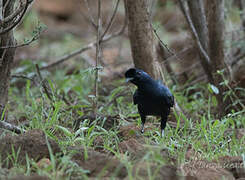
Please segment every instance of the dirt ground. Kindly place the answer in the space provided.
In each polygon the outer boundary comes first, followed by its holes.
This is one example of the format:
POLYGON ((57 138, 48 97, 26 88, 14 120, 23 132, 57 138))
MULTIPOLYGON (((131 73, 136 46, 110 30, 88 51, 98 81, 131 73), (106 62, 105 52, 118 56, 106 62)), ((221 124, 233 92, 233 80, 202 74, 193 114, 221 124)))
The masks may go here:
MULTIPOLYGON (((148 164, 142 163, 141 159, 147 151, 147 147, 145 143, 145 137, 139 133, 139 127, 133 124, 119 128, 120 139, 122 139, 119 145, 119 149, 122 154, 128 151, 130 158, 134 161, 133 168, 133 174, 138 177, 144 179, 148 179, 147 169, 149 166, 156 175, 156 179, 177 180, 177 179, 196 180, 214 180, 221 179, 224 175, 227 180, 240 179, 245 179, 245 169, 238 166, 232 166, 232 164, 242 165, 243 161, 241 156, 233 157, 225 156, 216 161, 197 160, 193 159, 190 163, 182 164, 177 164, 177 160, 170 156, 167 149, 163 149, 161 155, 166 161, 166 165, 160 167, 156 164, 148 164)), ((15 135, 0 129, 0 134, 7 134, 0 139, 0 154, 2 159, 9 156, 12 156, 13 161, 4 161, 0 170, 0 179, 4 179, 16 162, 26 166, 26 157, 35 161, 42 168, 49 164, 51 160, 50 149, 55 156, 63 157, 63 151, 55 141, 46 137, 43 131, 35 129, 19 135, 15 135), (18 152, 18 159, 14 158, 15 152, 18 152)), ((41 18, 49 27, 47 32, 43 36, 56 40, 65 33, 69 32, 79 37, 84 39, 85 42, 89 42, 92 38, 91 34, 92 28, 83 28, 89 27, 86 18, 81 21, 81 16, 86 15, 86 10, 81 6, 71 5, 62 7, 61 3, 53 2, 46 7, 47 0, 43 1, 36 1, 35 8, 41 14, 41 18), (72 12, 79 11, 84 12, 81 14, 72 12)), ((120 179, 129 180, 126 167, 116 158, 99 147, 103 143, 103 139, 97 137, 94 143, 94 149, 85 149, 79 146, 71 146, 65 150, 74 152, 70 160, 75 163, 81 168, 89 171, 88 176, 92 179, 99 175, 105 179, 114 176, 120 179), (85 160, 85 150, 88 157, 85 160)), ((103 53, 104 59, 104 74, 106 78, 111 77, 117 77, 129 67, 132 65, 132 61, 130 51, 130 47, 124 48, 118 47, 112 48, 117 42, 113 41, 109 44, 105 45, 103 53)), ((39 47, 17 49, 15 67, 25 58, 35 59, 42 57, 39 53, 39 47)), ((48 180, 49 178, 44 176, 40 176, 34 173, 30 176, 25 176, 21 173, 9 180, 48 180)), ((181 18, 174 17, 171 21, 165 22, 167 18, 163 18, 164 23, 169 24, 169 30, 176 34, 176 30, 172 22, 178 22, 181 18)), ((110 117, 104 126, 109 130, 114 125, 118 123, 117 117, 110 117)), ((120 26, 123 22, 124 18, 123 13, 118 13, 115 27, 120 26)), ((195 156, 196 152, 190 147, 186 154, 186 159, 191 159, 195 156)), ((94 52, 87 51, 87 62, 94 63, 94 52)), ((104 14, 110 14, 111 7, 109 6, 103 9, 104 14)), ((244 130, 237 131, 237 138, 244 136, 244 130)), ((151 124, 147 125, 146 132, 152 129, 151 124)), ((127 33, 120 38, 125 39, 127 33)), ((25 85, 20 82, 20 87, 25 85)), ((106 23, 106 18, 102 20, 106 23)), ((168 16, 172 17, 171 12, 168 16)), ((114 27, 111 31, 115 31, 114 27)), ((14 124, 21 123, 19 121, 14 124)), ((76 176, 74 173, 74 180, 76 176)))
MULTIPOLYGON (((133 173, 135 176, 144 178, 148 176, 147 169, 150 165, 152 172, 156 172, 156 179, 162 179, 162 178, 171 180, 174 179, 189 179, 204 180, 208 179, 213 180, 221 179, 223 175, 229 180, 237 179, 245 177, 245 170, 238 166, 234 166, 234 164, 240 165, 243 161, 241 156, 233 157, 226 156, 218 158, 220 160, 211 162, 204 160, 193 160, 186 164, 178 165, 165 165, 160 167, 156 164, 147 164, 141 161, 141 159, 147 152, 147 148, 144 144, 144 137, 136 135, 130 135, 136 128, 138 133, 138 127, 131 125, 130 126, 122 127, 120 131, 124 140, 119 144, 119 148, 122 153, 128 152, 135 163, 133 166, 133 173)), ((19 151, 19 153, 17 161, 11 162, 4 162, 0 173, 0 177, 4 177, 15 163, 26 164, 26 154, 31 159, 35 160, 40 168, 44 168, 45 166, 50 164, 50 154, 48 146, 50 146, 54 155, 58 156, 62 156, 62 151, 56 142, 46 137, 41 130, 31 130, 18 136, 9 134, 1 139, 0 144, 1 157, 6 157, 14 154, 10 152, 15 152, 19 151)), ((87 159, 84 154, 85 152, 84 147, 78 146, 67 147, 67 151, 74 153, 70 159, 84 169, 89 170, 89 177, 95 177, 99 175, 104 178, 114 176, 120 179, 128 179, 126 167, 115 157, 114 157, 109 154, 104 153, 91 149, 86 149, 87 159)), ((32 179, 44 180, 48 179, 47 177, 35 175, 30 176, 23 176, 21 174, 11 179, 31 180, 32 179)), ((167 164, 174 164, 175 162, 173 158, 172 160, 166 150, 162 150, 162 155, 166 160, 167 164)), ((194 157, 195 152, 188 151, 186 155, 187 157, 194 157)), ((74 179, 76 176, 74 173, 74 179)))

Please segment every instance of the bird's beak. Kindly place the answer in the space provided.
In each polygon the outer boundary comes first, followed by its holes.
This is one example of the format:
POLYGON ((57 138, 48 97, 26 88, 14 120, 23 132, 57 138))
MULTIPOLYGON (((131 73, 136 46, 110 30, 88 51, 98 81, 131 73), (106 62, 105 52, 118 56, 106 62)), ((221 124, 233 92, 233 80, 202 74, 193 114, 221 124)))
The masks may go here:
POLYGON ((126 78, 126 83, 127 83, 135 78, 132 77, 130 78, 126 78))

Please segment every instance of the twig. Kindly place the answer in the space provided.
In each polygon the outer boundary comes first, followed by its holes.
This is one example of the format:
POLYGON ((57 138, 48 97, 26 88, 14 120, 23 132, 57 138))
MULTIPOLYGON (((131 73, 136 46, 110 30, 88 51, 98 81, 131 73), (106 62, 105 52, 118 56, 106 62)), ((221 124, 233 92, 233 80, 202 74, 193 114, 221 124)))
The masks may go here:
MULTIPOLYGON (((160 38, 157 32, 153 27, 151 23, 151 28, 152 28, 154 33, 158 39, 161 45, 167 49, 170 54, 171 54, 179 60, 181 60, 176 53, 175 53, 169 48, 168 47, 164 42, 163 44, 163 42, 160 38)), ((174 104, 174 108, 177 114, 180 115, 181 113, 184 114, 184 112, 178 104, 177 100, 174 104)))
POLYGON ((118 9, 118 6, 120 2, 120 0, 117 0, 116 6, 111 17, 109 22, 103 34, 102 34, 100 39, 104 39, 103 38, 106 34, 110 28, 113 23, 113 22, 115 18, 116 13, 118 9))
POLYGON ((18 78, 27 79, 33 81, 33 79, 29 77, 22 75, 11 75, 11 78, 18 78))
POLYGON ((92 43, 91 43, 84 47, 74 51, 59 58, 54 62, 40 68, 40 70, 43 70, 51 68, 60 64, 71 58, 84 52, 90 49, 95 46, 96 43, 94 42, 92 43))
POLYGON ((12 46, 8 46, 0 47, 0 49, 4 49, 17 48, 23 47, 29 45, 33 42, 37 40, 38 38, 39 40, 40 34, 41 32, 37 34, 31 38, 31 39, 24 43, 12 46))
POLYGON ((101 57, 101 46, 100 48, 101 30, 102 25, 101 22, 101 0, 98 0, 98 8, 97 25, 97 32, 96 49, 96 59, 95 70, 95 74, 94 91, 94 105, 93 103, 94 113, 97 118, 98 99, 98 89, 99 75, 99 71, 98 67, 101 57))
MULTIPOLYGON (((170 56, 164 59, 165 60, 161 63, 165 64, 163 63, 167 63, 167 61, 171 61, 173 57, 180 57, 180 55, 182 55, 192 48, 194 47, 191 45, 190 45, 186 47, 180 51, 176 52, 170 56)), ((180 61, 181 59, 180 58, 176 58, 175 61, 180 61)))
MULTIPOLYGON (((49 91, 47 85, 42 77, 41 72, 40 74, 40 69, 38 65, 38 64, 35 65, 37 72, 37 74, 41 82, 41 84, 43 88, 45 93, 50 101, 53 102, 53 100, 52 96, 49 91)), ((53 105, 52 104, 53 109, 55 109, 53 105)))
POLYGON ((0 128, 6 129, 13 132, 18 133, 16 134, 21 134, 23 131, 25 134, 26 131, 25 130, 20 128, 21 127, 16 126, 4 121, 0 121, 0 128))
POLYGON ((166 62, 172 59, 172 57, 177 57, 175 58, 179 61, 181 61, 181 58, 178 56, 191 48, 192 47, 188 47, 184 49, 177 53, 176 53, 167 46, 168 45, 164 43, 161 39, 157 32, 157 31, 153 26, 151 23, 151 27, 155 35, 159 41, 162 46, 167 49, 167 51, 173 56, 170 56, 165 59, 164 60, 161 64, 168 63, 166 62))
POLYGON ((91 13, 91 11, 87 0, 84 0, 86 7, 88 11, 89 18, 90 22, 95 29, 97 29, 97 24, 96 26, 95 21, 91 13))
MULTIPOLYGON (((180 59, 178 55, 179 53, 178 54, 176 53, 167 46, 168 45, 164 43, 161 39, 156 30, 152 25, 151 23, 151 27, 155 35, 159 41, 161 45, 167 49, 167 50, 172 56, 168 57, 167 59, 171 58, 173 55, 175 57, 179 60, 181 60, 181 57, 180 59)), ((166 61, 165 59, 164 61, 166 61)))
MULTIPOLYGON (((73 57, 82 53, 92 48, 96 45, 96 42, 91 42, 93 43, 90 43, 86 46, 72 52, 59 58, 54 62, 40 68, 40 70, 43 70, 51 68, 56 66, 68 60, 73 57)), ((124 25, 122 27, 118 32, 105 36, 102 40, 101 38, 100 42, 101 44, 110 40, 113 38, 118 36, 122 34, 124 31, 127 25, 127 19, 125 19, 124 25)))

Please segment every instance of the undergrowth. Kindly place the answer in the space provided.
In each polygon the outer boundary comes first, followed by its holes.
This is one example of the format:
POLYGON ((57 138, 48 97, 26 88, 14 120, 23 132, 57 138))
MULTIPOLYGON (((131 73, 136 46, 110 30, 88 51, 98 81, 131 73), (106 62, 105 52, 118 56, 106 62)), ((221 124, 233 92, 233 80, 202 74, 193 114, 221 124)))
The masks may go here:
MULTIPOLYGON (((27 163, 25 167, 17 164, 18 152, 14 152, 15 156, 9 157, 9 161, 14 161, 14 168, 11 169, 12 174, 16 174, 20 172, 30 175, 33 171, 41 175, 46 175, 53 179, 64 176, 68 179, 75 174, 86 179, 88 172, 85 167, 81 168, 71 160, 71 152, 67 151, 67 147, 76 145, 83 146, 85 150, 93 149, 108 153, 118 158, 126 166, 128 173, 128 177, 132 179, 132 170, 134 162, 130 157, 128 153, 121 153, 118 144, 123 141, 123 137, 119 133, 120 127, 133 123, 138 126, 140 125, 140 118, 135 107, 132 102, 132 94, 136 88, 127 85, 121 79, 108 83, 100 83, 99 92, 100 96, 99 101, 98 115, 97 119, 85 118, 78 122, 78 128, 74 131, 74 124, 78 119, 87 115, 91 115, 93 110, 92 106, 93 98, 92 93, 93 69, 81 70, 78 73, 67 76, 64 70, 58 70, 53 73, 42 73, 47 80, 52 98, 48 98, 41 84, 29 80, 25 81, 25 85, 22 89, 18 89, 14 86, 10 88, 10 115, 18 119, 25 117, 29 123, 29 127, 22 127, 27 130, 34 129, 40 129, 44 131, 46 135, 57 142, 63 150, 63 156, 54 156, 49 145, 50 158, 51 164, 44 168, 39 168, 35 162, 26 156, 27 163), (102 139, 103 143, 95 146, 95 142, 98 137, 102 139), (110 128, 106 122, 112 118, 116 119, 116 121, 109 122, 110 128)), ((214 110, 217 105, 212 88, 207 84, 197 84, 181 92, 176 91, 177 87, 171 87, 174 93, 176 101, 185 112, 178 115, 174 110, 170 119, 175 119, 175 128, 167 124, 165 137, 161 138, 159 134, 159 121, 152 119, 147 120, 153 125, 151 130, 139 135, 145 137, 145 144, 147 151, 139 161, 162 165, 169 163, 161 155, 163 150, 167 151, 169 156, 174 160, 173 164, 181 165, 191 160, 186 158, 186 153, 189 149, 193 149, 196 153, 192 158, 211 160, 217 159, 222 156, 244 156, 245 148, 244 143, 245 137, 240 139, 236 138, 236 128, 245 128, 245 121, 244 110, 238 111, 233 111, 221 119, 217 119, 214 115, 214 110), (190 90, 195 91, 188 97, 184 95, 190 90)), ((228 89, 232 91, 229 95, 234 94, 233 89, 228 89)), ((149 172, 154 178, 154 172, 149 172)), ((244 89, 237 89, 244 92, 244 89)))

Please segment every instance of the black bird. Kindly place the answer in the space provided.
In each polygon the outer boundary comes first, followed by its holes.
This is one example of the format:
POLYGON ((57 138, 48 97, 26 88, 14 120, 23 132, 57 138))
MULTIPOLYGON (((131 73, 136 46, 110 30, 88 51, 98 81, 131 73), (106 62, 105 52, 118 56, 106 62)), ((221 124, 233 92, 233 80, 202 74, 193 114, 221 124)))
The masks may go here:
POLYGON ((133 96, 133 101, 136 106, 137 103, 138 107, 138 111, 140 115, 141 119, 141 123, 142 125, 141 130, 142 134, 144 131, 144 127, 146 116, 150 115, 159 116, 161 117, 161 135, 163 138, 164 134, 164 129, 166 126, 167 118, 170 112, 170 108, 173 107, 174 103, 174 97, 168 88, 165 86, 159 81, 155 80, 148 75, 147 73, 142 70, 134 68, 130 68, 132 69, 127 70, 125 74, 126 80, 128 82, 130 82, 136 85, 138 89, 135 92, 133 96))

